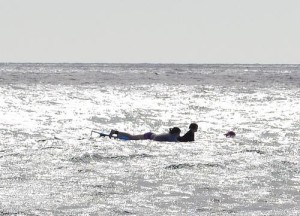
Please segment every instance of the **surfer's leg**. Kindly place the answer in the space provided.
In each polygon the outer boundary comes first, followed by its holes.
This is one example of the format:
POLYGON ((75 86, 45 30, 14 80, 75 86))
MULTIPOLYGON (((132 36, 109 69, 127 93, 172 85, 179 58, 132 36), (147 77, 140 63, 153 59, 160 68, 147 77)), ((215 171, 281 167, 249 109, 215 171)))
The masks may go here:
POLYGON ((124 132, 118 132, 117 134, 117 138, 123 138, 125 137, 129 139, 127 140, 140 140, 144 139, 144 135, 134 135, 124 132))
POLYGON ((133 135, 131 136, 132 140, 144 140, 144 138, 145 140, 144 135, 133 135))
POLYGON ((118 134, 118 131, 115 130, 111 130, 109 136, 110 139, 113 135, 114 134, 118 134))
POLYGON ((117 131, 115 130, 111 130, 110 134, 109 135, 110 139, 113 135, 114 134, 118 135, 117 136, 117 138, 123 138, 125 137, 129 139, 127 140, 140 140, 144 139, 144 135, 134 135, 124 132, 117 131))
POLYGON ((132 135, 128 133, 124 132, 117 131, 116 135, 117 133, 117 138, 124 138, 125 137, 129 139, 127 140, 132 140, 132 135))

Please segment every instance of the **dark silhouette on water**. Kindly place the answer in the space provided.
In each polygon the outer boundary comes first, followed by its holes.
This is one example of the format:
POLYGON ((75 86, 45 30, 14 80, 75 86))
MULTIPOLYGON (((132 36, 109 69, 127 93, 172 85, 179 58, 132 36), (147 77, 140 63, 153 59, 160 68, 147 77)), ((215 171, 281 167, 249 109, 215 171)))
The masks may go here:
POLYGON ((191 123, 189 127, 190 130, 183 136, 182 137, 178 137, 178 141, 182 142, 186 142, 195 141, 194 135, 195 131, 196 133, 198 129, 198 125, 195 123, 191 123))
POLYGON ((234 138, 236 135, 236 133, 232 131, 229 131, 225 134, 224 135, 228 138, 234 138))

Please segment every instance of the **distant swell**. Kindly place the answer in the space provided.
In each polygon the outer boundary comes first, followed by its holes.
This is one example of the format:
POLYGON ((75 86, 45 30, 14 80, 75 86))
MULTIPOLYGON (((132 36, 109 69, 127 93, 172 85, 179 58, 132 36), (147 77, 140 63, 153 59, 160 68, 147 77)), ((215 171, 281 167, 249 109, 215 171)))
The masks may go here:
POLYGON ((107 156, 103 156, 99 154, 89 154, 87 153, 77 157, 72 157, 71 160, 73 162, 84 162, 86 163, 92 161, 112 160, 128 160, 138 158, 143 158, 152 157, 151 155, 147 154, 141 154, 123 155, 119 155, 107 156))
POLYGON ((180 164, 173 164, 165 167, 165 169, 172 169, 170 170, 179 169, 196 168, 213 167, 221 167, 220 165, 216 164, 204 163, 206 164, 199 163, 195 164, 187 163, 182 163, 180 164))
POLYGON ((265 154, 263 151, 254 149, 248 149, 244 151, 247 152, 253 152, 259 154, 265 154))

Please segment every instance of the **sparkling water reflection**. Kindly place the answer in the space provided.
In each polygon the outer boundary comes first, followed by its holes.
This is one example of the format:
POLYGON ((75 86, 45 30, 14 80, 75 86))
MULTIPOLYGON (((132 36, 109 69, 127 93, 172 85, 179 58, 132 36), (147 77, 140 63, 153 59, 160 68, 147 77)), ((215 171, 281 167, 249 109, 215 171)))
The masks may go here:
POLYGON ((43 215, 65 215, 74 214, 109 215, 295 215, 300 214, 299 159, 299 121, 300 75, 298 65, 265 66, 255 65, 137 65, 70 64, 0 64, 0 125, 1 129, 0 162, 0 214, 43 215), (90 137, 91 129, 97 129, 106 132, 113 128, 134 133, 155 132, 166 132, 170 126, 178 126, 185 132, 191 122, 198 122, 199 128, 195 143, 161 143, 150 141, 123 141, 106 138, 90 137), (238 135, 233 139, 226 139, 223 134, 229 130, 234 130, 238 135))

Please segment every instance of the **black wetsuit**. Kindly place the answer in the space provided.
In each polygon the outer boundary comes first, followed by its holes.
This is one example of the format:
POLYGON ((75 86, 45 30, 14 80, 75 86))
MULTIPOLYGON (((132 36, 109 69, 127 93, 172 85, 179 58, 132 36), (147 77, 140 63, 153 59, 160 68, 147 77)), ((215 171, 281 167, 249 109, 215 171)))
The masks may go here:
POLYGON ((183 136, 181 137, 176 138, 179 140, 177 141, 184 142, 195 141, 194 138, 194 132, 190 130, 183 136))

